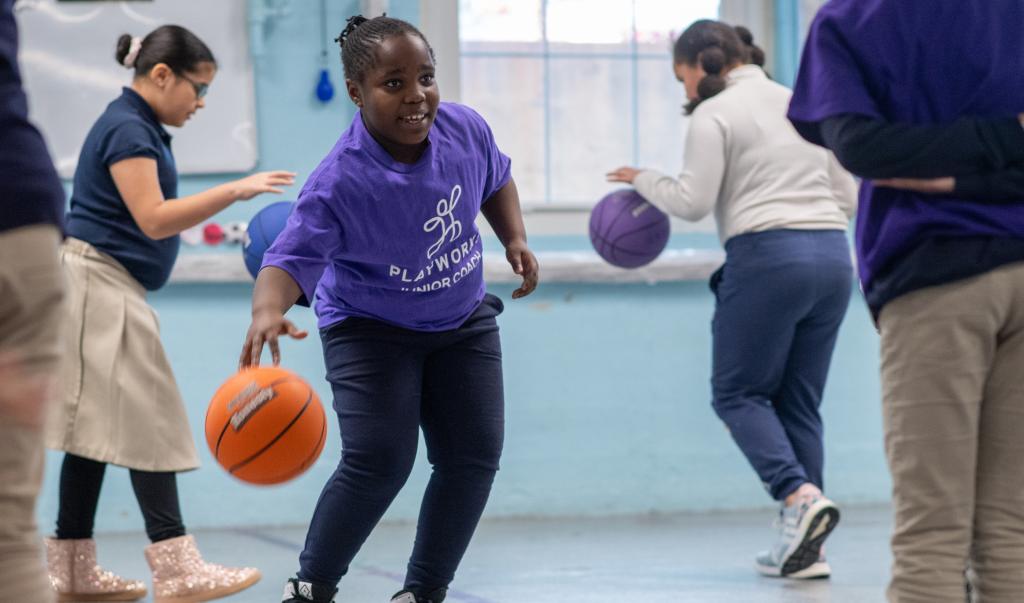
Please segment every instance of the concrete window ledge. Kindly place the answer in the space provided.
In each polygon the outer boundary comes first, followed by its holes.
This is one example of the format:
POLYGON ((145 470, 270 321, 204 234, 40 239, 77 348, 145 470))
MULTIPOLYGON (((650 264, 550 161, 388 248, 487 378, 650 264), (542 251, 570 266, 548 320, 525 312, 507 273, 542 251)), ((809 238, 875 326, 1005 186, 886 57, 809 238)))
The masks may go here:
MULTIPOLYGON (((621 269, 608 264, 592 251, 560 251, 538 252, 537 256, 541 266, 541 283, 562 282, 595 283, 653 283, 704 280, 724 262, 724 252, 720 250, 702 249, 666 250, 652 263, 637 269, 621 269)), ((253 282, 242 261, 241 253, 211 253, 207 254, 181 254, 169 279, 173 283, 234 283, 253 282)), ((517 283, 521 278, 514 274, 502 254, 485 253, 483 266, 485 280, 490 283, 517 283)))

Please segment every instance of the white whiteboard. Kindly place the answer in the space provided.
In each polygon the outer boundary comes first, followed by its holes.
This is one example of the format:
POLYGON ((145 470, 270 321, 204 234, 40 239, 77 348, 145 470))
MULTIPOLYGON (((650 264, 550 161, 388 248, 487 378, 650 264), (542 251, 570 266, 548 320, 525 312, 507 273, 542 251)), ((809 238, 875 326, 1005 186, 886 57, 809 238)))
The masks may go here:
POLYGON ((124 33, 142 37, 160 25, 177 24, 190 29, 210 47, 218 63, 218 72, 206 98, 206 107, 197 112, 183 129, 168 127, 179 173, 215 173, 251 171, 257 161, 253 74, 245 0, 155 0, 144 2, 60 2, 56 0, 20 0, 14 5, 20 38, 19 62, 30 106, 30 117, 42 131, 61 176, 68 179, 73 175, 81 146, 89 129, 111 101, 119 96, 121 87, 130 84, 133 72, 118 65, 113 57, 118 36, 124 33))

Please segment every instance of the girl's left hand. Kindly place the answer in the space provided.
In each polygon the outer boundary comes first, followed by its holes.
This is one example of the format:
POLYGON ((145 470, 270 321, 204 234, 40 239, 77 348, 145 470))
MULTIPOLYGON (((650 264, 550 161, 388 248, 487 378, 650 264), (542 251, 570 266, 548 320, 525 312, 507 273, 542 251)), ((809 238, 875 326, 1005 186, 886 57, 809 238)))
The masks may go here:
POLYGON ((539 265, 537 259, 529 249, 525 241, 511 241, 506 248, 506 256, 515 273, 522 276, 523 282, 521 286, 512 293, 512 298, 516 299, 527 296, 536 289, 539 278, 539 265))
POLYGON ((262 193, 275 193, 280 194, 284 192, 280 187, 293 185, 296 174, 293 172, 277 170, 256 173, 230 183, 234 186, 234 197, 239 200, 249 200, 262 193))
POLYGON ((941 178, 920 179, 914 178, 895 178, 874 180, 873 183, 876 187, 882 187, 899 189, 917 192, 927 194, 944 194, 953 193, 955 186, 955 177, 943 177, 941 178))
POLYGON ((624 166, 616 169, 606 174, 606 180, 609 182, 620 182, 632 184, 635 178, 640 172, 641 170, 632 167, 624 166))

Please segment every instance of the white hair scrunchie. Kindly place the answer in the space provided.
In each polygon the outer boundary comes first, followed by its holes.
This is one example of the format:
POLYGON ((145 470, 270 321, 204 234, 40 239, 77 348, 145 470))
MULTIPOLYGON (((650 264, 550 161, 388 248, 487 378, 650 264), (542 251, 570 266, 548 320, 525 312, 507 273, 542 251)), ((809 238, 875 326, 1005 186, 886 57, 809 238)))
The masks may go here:
POLYGON ((129 50, 123 61, 123 66, 126 68, 133 68, 140 52, 142 44, 142 38, 138 37, 132 37, 129 50))

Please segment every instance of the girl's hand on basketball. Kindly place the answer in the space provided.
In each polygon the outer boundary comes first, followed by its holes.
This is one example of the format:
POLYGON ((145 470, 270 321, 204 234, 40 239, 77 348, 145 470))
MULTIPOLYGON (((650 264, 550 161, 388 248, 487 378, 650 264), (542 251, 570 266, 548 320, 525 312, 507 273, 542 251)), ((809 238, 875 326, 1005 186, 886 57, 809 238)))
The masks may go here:
POLYGON ((955 186, 955 177, 943 177, 928 179, 904 178, 879 179, 873 181, 874 185, 878 187, 892 188, 912 191, 927 194, 942 194, 953 193, 955 186))
POLYGON ((309 333, 297 327, 280 313, 270 311, 254 314, 241 353, 239 363, 239 369, 259 365, 264 344, 268 345, 271 352, 273 365, 278 367, 280 360, 280 351, 278 341, 278 336, 287 335, 295 339, 304 339, 309 333))
POLYGON ((523 284, 511 294, 514 300, 528 295, 536 289, 539 278, 539 264, 535 256, 529 249, 525 241, 517 240, 509 243, 506 247, 506 256, 515 273, 523 277, 523 284))
POLYGON ((233 196, 239 200, 249 200, 262 193, 270 192, 279 194, 285 192, 279 187, 293 185, 296 173, 287 171, 268 171, 254 174, 231 183, 234 188, 233 196))
POLYGON ((624 166, 616 169, 606 174, 606 180, 609 182, 619 182, 632 184, 635 178, 640 172, 641 170, 632 167, 624 166))

